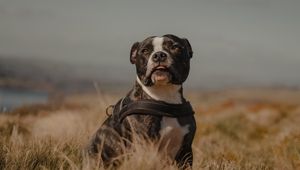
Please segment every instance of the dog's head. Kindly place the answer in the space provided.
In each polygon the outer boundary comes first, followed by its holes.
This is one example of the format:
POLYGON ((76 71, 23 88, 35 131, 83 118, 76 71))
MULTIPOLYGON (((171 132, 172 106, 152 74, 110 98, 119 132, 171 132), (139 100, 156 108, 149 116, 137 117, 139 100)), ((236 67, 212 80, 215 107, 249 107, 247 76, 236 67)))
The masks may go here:
POLYGON ((190 60, 193 54, 191 46, 188 40, 184 38, 180 38, 174 35, 169 34, 161 37, 153 36, 147 38, 143 41, 134 43, 131 49, 130 59, 131 63, 136 65, 136 69, 138 77, 145 86, 147 86, 173 84, 179 85, 183 83, 187 78, 189 73, 190 67, 190 60))

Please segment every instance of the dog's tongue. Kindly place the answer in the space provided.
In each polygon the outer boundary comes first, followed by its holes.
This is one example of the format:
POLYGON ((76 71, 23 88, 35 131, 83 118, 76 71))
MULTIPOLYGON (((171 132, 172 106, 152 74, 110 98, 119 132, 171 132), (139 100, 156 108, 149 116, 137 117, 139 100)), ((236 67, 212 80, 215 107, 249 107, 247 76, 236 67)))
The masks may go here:
POLYGON ((156 71, 154 77, 155 81, 166 81, 168 78, 168 74, 167 76, 168 73, 164 71, 156 71))
POLYGON ((157 75, 155 78, 156 81, 165 81, 167 78, 167 76, 165 75, 157 75))

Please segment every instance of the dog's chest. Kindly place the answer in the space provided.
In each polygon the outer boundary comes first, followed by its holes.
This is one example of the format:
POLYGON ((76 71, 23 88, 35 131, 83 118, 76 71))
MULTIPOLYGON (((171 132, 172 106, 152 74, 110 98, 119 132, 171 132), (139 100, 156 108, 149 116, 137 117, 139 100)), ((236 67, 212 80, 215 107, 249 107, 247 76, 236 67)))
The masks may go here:
POLYGON ((182 144, 184 137, 189 131, 189 127, 188 125, 182 126, 179 123, 177 119, 178 118, 163 117, 161 121, 161 128, 159 132, 161 137, 160 141, 161 141, 160 149, 167 152, 170 157, 175 158, 176 155, 182 144))

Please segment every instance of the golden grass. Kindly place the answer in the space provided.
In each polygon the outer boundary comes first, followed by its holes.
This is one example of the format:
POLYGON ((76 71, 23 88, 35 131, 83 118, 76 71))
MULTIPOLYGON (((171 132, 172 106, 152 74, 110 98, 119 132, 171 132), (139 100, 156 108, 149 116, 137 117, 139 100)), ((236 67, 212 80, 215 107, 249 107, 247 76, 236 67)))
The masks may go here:
MULTIPOLYGON (((219 169, 223 170, 240 169, 300 169, 300 92, 276 89, 266 90, 235 90, 215 92, 201 92, 188 94, 196 111, 196 119, 198 127, 193 146, 194 156, 194 162, 193 169, 219 169)), ((106 106, 116 102, 121 95, 112 95, 103 94, 99 95, 84 95, 72 96, 59 105, 50 104, 46 106, 32 107, 27 106, 13 112, 15 114, 0 114, 0 169, 84 169, 85 156, 83 150, 94 131, 99 127, 106 116, 104 112, 106 106)), ((177 169, 175 165, 171 164, 165 158, 158 155, 156 149, 147 144, 135 145, 134 151, 128 151, 120 169, 177 169)))

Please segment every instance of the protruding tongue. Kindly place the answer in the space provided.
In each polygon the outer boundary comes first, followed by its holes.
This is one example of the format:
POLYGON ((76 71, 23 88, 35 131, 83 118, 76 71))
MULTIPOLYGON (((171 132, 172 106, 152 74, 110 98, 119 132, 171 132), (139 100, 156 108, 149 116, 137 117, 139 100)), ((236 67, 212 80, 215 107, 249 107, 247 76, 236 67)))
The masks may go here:
POLYGON ((157 81, 165 81, 168 77, 167 73, 168 75, 168 73, 164 71, 156 71, 155 74, 154 79, 157 81))
POLYGON ((168 71, 167 71, 166 67, 160 66, 156 68, 158 69, 152 74, 152 80, 155 82, 163 82, 168 81, 169 75, 168 71))

